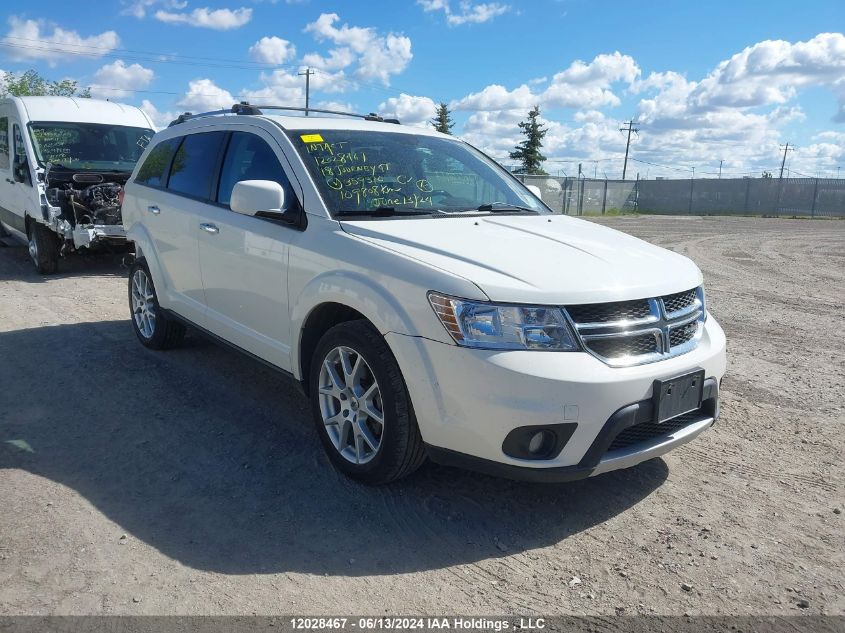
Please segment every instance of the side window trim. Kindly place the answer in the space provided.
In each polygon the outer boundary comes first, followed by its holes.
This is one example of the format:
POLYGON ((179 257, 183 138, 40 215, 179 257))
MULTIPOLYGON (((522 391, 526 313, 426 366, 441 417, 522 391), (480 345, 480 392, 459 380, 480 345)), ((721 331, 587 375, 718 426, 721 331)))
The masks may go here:
POLYGON ((168 161, 163 174, 161 189, 168 191, 168 187, 173 163, 176 155, 184 142, 185 136, 177 137, 178 141, 175 148, 168 161))
POLYGON ((221 146, 221 150, 218 156, 214 176, 212 180, 212 195, 209 201, 229 209, 229 204, 220 204, 219 199, 220 187, 223 167, 225 163, 226 156, 234 133, 232 130, 226 130, 226 136, 221 146))

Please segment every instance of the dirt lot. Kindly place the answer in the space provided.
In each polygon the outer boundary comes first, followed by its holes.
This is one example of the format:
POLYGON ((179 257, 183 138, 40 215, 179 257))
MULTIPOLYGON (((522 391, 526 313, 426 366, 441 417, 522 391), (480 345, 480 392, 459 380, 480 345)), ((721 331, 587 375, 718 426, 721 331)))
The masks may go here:
POLYGON ((691 256, 704 271, 711 309, 727 331, 730 355, 719 424, 690 445, 633 469, 566 485, 529 485, 428 465, 414 477, 390 487, 362 488, 334 473, 317 442, 303 398, 284 377, 194 335, 181 350, 155 354, 138 345, 127 320, 125 271, 107 262, 70 261, 56 277, 37 277, 23 248, 0 248, 0 614, 413 613, 645 613, 736 614, 845 613, 843 526, 845 387, 845 221, 645 217, 606 219, 604 223, 691 256))

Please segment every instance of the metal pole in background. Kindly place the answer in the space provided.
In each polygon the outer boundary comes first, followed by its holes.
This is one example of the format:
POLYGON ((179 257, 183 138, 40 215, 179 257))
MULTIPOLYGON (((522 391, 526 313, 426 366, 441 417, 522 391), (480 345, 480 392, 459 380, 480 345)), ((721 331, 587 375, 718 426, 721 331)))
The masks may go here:
POLYGON ((815 180, 814 187, 813 198, 811 210, 811 217, 815 216, 816 205, 817 203, 818 183, 819 179, 817 177, 815 180))
POLYGON ((626 180, 626 175, 628 158, 631 136, 631 132, 637 133, 639 130, 633 127, 637 122, 632 119, 624 123, 627 127, 620 128, 620 131, 627 131, 627 139, 623 169, 622 180, 626 180))
POLYGON ((688 213, 692 215, 693 200, 694 186, 694 182, 695 166, 692 169, 692 175, 690 189, 689 206, 688 213))
POLYGON ((601 213, 604 215, 606 210, 606 205, 608 186, 608 182, 606 178, 605 177, 604 183, 603 196, 601 213))
POLYGON ((306 79, 305 102, 305 116, 309 116, 310 89, 310 77, 315 71, 308 66, 305 71, 297 74, 301 76, 304 75, 306 79))

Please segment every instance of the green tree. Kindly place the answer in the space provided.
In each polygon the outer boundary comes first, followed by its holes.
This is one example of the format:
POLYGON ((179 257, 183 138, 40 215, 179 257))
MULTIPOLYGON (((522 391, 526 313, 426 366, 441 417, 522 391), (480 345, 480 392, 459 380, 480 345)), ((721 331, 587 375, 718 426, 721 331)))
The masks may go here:
POLYGON ((521 165, 516 171, 517 173, 546 175, 546 172, 542 168, 542 163, 547 159, 541 152, 542 140, 548 131, 544 125, 537 120, 540 114, 539 106, 535 106, 528 114, 528 119, 517 124, 526 138, 517 145, 515 150, 509 154, 510 158, 521 161, 521 165))
POLYGON ((446 134, 450 134, 454 124, 451 117, 451 113, 446 103, 442 102, 437 106, 435 117, 430 121, 436 131, 446 134))
POLYGON ((91 98, 90 88, 79 89, 77 81, 66 79, 55 81, 49 80, 43 77, 35 70, 29 70, 19 74, 9 72, 5 73, 0 84, 0 97, 13 96, 74 96, 86 98, 91 98))

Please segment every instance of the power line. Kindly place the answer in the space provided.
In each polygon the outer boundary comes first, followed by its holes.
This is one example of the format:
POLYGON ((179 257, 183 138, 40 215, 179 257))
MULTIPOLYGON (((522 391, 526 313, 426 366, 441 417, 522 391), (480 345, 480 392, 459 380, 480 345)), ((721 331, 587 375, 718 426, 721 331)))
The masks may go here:
POLYGON ((627 139, 623 169, 622 180, 624 181, 626 177, 627 165, 631 136, 631 132, 638 133, 639 129, 632 127, 639 122, 637 122, 632 119, 623 123, 627 126, 618 129, 621 131, 627 131, 627 139))

